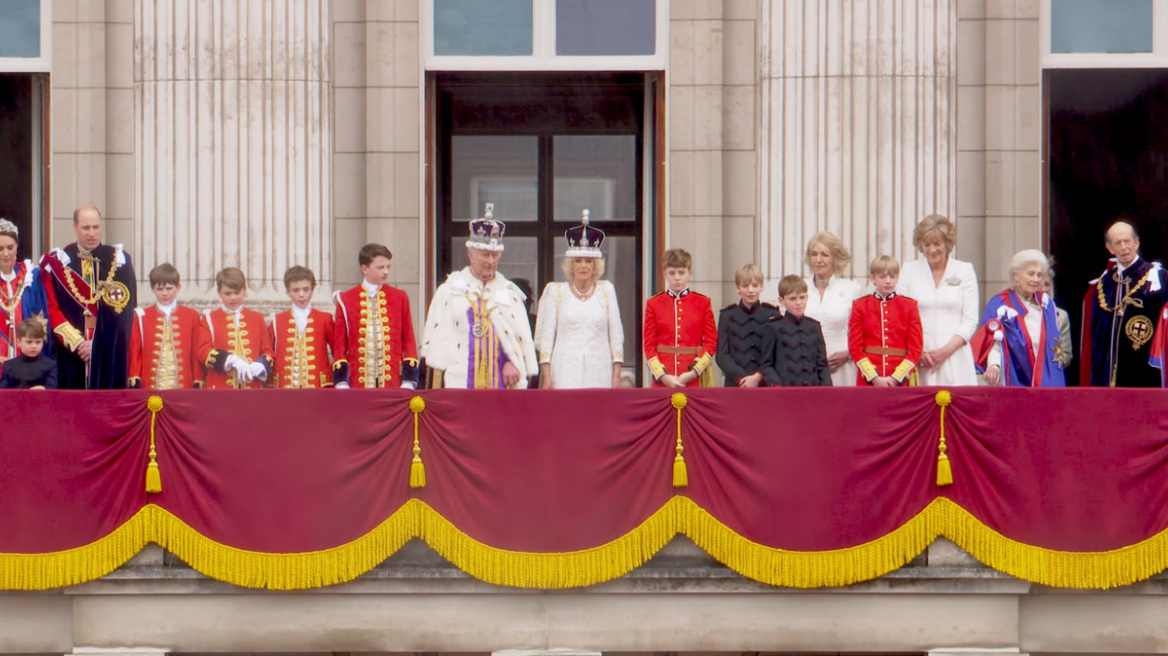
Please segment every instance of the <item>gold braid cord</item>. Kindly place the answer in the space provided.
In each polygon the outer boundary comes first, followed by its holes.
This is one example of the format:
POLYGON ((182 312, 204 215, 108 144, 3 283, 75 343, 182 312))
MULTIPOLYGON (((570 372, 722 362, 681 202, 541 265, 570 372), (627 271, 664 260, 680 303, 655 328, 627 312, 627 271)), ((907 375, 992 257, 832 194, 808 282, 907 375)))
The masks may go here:
POLYGON ((412 451, 413 455, 410 467, 409 484, 411 488, 421 488, 426 486, 426 475, 423 461, 420 456, 421 450, 419 439, 419 415, 425 410, 425 403, 421 396, 413 396, 408 404, 413 416, 413 442, 412 451))
MULTIPOLYGON (((1152 274, 1157 271, 1157 267, 1151 267, 1141 279, 1124 296, 1116 307, 1122 307, 1126 306, 1126 302, 1146 284, 1152 274)), ((1103 281, 1107 274, 1099 279, 1097 286, 1097 297, 1100 308, 1107 312, 1112 312, 1117 308, 1108 306, 1103 291, 1103 281)))

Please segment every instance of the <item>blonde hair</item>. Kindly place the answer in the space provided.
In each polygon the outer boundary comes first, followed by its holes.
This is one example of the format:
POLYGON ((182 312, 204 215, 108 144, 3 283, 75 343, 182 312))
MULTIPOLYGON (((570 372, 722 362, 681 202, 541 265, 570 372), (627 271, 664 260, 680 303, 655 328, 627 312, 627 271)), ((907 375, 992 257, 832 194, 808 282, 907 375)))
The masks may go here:
POLYGON ((226 267, 216 275, 216 281, 217 289, 242 290, 246 287, 246 278, 242 270, 236 267, 226 267))
POLYGON ((778 287, 779 297, 784 298, 792 294, 808 293, 808 287, 805 280, 801 277, 797 275, 786 275, 780 281, 778 287))
POLYGON ((873 260, 869 268, 870 275, 879 275, 887 273, 894 275, 899 275, 900 267, 898 260, 894 257, 890 255, 881 255, 873 260))
POLYGON ((851 256, 841 240, 831 232, 821 231, 811 238, 806 247, 805 256, 809 267, 812 249, 815 244, 820 244, 827 248, 833 260, 833 271, 835 275, 841 275, 850 263, 851 256))
POLYGON ((605 269, 605 262, 604 258, 573 258, 565 257, 562 262, 561 268, 568 281, 574 280, 574 276, 572 268, 573 263, 577 260, 590 260, 595 262, 592 278, 593 284, 603 276, 605 269))
POLYGON ((764 279, 761 269, 753 263, 743 265, 736 270, 735 277, 735 283, 737 287, 741 287, 752 282, 763 283, 764 279))
POLYGON ((663 254, 661 266, 662 270, 670 268, 682 268, 688 270, 692 270, 692 255, 683 249, 676 248, 667 250, 663 254))
POLYGON ((913 245, 919 251, 923 251, 923 247, 927 237, 934 233, 939 235, 946 248, 947 254, 952 252, 956 245, 957 231, 955 224, 945 216, 936 214, 927 215, 915 228, 913 235, 913 245))

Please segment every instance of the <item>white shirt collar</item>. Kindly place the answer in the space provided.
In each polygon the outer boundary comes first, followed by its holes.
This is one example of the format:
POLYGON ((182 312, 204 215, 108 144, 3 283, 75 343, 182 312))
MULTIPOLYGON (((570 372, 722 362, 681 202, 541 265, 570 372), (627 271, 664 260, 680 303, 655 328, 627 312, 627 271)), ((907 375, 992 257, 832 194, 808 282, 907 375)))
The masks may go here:
POLYGON ((15 281, 17 273, 15 266, 13 270, 10 274, 5 274, 0 271, 0 280, 2 280, 9 283, 15 281))
POLYGON ((302 308, 293 304, 291 311, 299 333, 303 333, 307 326, 309 316, 312 310, 311 306, 302 308))
POLYGON ((169 318, 177 306, 177 299, 169 304, 165 305, 158 303, 156 304, 159 311, 165 316, 169 318))
POLYGON ((1119 263, 1118 260, 1116 261, 1117 267, 1117 273, 1121 275, 1128 268, 1134 267, 1140 262, 1140 257, 1138 253, 1131 263, 1126 267, 1119 263))
POLYGON ((380 285, 371 283, 366 280, 362 280, 362 286, 365 290, 368 295, 372 297, 377 295, 380 285))
POLYGON ((242 306, 235 310, 228 309, 225 305, 221 304, 220 308, 227 314, 234 315, 238 316, 242 310, 242 306))

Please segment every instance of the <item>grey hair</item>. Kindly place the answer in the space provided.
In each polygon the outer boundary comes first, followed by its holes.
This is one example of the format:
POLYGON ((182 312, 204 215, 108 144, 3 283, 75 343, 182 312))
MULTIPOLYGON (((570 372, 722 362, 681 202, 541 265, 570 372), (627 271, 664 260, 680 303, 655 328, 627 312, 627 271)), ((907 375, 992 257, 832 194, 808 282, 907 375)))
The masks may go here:
POLYGON ((1043 267, 1044 273, 1050 271, 1050 262, 1046 254, 1039 250, 1035 249, 1027 249, 1018 252, 1012 258, 1009 269, 1009 277, 1011 278, 1028 265, 1033 264, 1038 264, 1043 267))

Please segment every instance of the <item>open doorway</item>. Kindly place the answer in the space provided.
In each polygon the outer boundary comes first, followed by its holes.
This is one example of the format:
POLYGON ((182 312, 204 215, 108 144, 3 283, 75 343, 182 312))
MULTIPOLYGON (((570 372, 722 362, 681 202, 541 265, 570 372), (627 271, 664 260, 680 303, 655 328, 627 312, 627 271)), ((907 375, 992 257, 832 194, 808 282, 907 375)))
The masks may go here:
POLYGON ((1056 303, 1069 312, 1078 356, 1082 302, 1087 283, 1102 272, 1109 256, 1104 244, 1105 229, 1120 216, 1134 223, 1141 239, 1141 256, 1149 260, 1163 260, 1168 246, 1168 120, 1168 69, 1059 69, 1045 71, 1048 108, 1049 216, 1049 248, 1056 261, 1056 303))
POLYGON ((47 174, 44 163, 44 95, 47 88, 47 76, 39 74, 0 74, 0 216, 16 224, 20 231, 19 259, 41 254, 45 247, 43 239, 47 233, 45 222, 47 204, 47 174))

